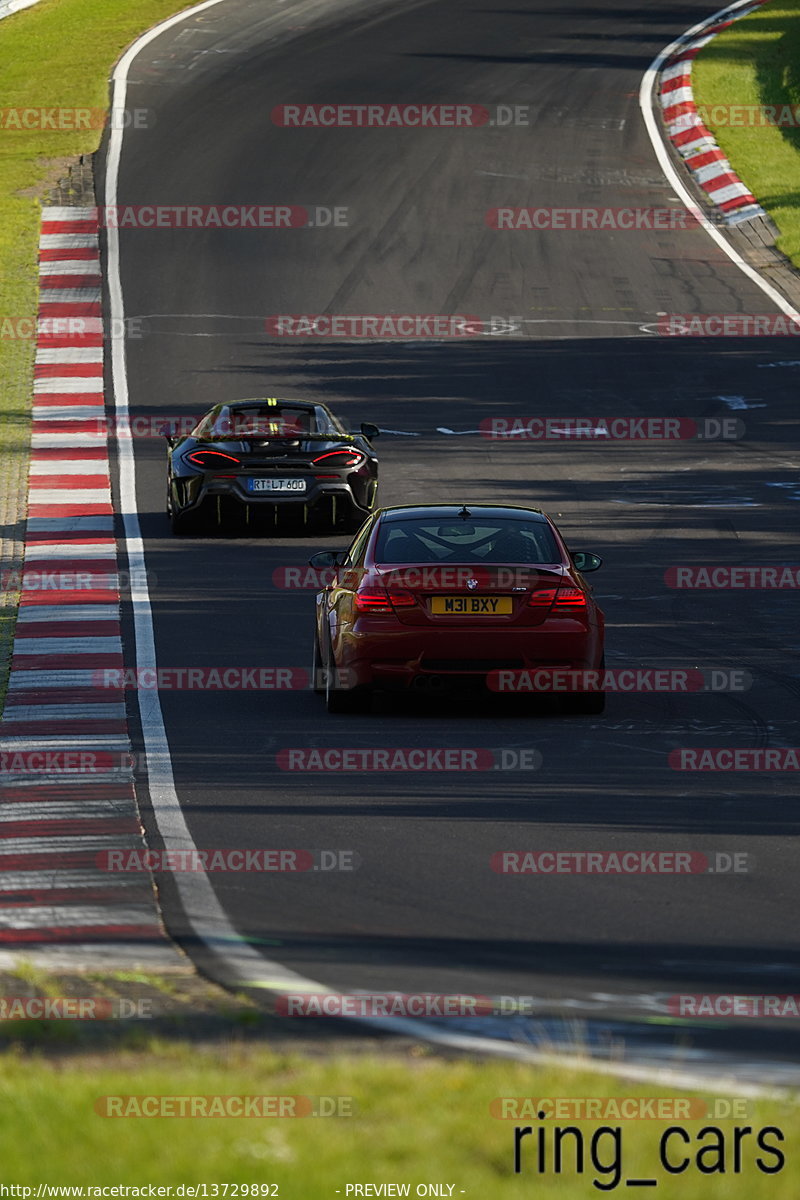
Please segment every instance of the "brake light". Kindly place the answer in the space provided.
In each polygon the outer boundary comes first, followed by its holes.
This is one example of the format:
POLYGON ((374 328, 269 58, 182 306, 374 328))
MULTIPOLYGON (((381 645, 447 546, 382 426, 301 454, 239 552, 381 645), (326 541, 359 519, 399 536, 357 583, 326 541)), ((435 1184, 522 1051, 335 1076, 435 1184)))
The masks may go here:
POLYGON ((337 469, 357 467, 363 463, 365 457, 360 451, 340 449, 324 453, 311 460, 313 465, 324 464, 325 468, 337 469))
POLYGON ((186 460, 196 466, 206 469, 223 469, 231 463, 238 465, 242 462, 239 458, 222 452, 210 450, 197 450, 188 454, 186 460))
POLYGON ((398 590, 390 592, 379 590, 365 590, 356 593, 355 600, 356 611, 364 614, 391 613, 396 609, 413 606, 417 601, 411 592, 398 590))
POLYGON ((574 611, 580 608, 585 608, 587 604, 586 594, 581 590, 576 588, 562 588, 558 590, 554 606, 554 610, 559 610, 574 611))
POLYGON ((528 602, 528 606, 541 608, 542 607, 549 607, 555 597, 557 589, 554 587, 537 590, 533 592, 528 602))
POLYGON ((389 598, 391 603, 394 608, 403 607, 409 607, 416 604, 416 598, 411 592, 403 590, 389 591, 389 598))

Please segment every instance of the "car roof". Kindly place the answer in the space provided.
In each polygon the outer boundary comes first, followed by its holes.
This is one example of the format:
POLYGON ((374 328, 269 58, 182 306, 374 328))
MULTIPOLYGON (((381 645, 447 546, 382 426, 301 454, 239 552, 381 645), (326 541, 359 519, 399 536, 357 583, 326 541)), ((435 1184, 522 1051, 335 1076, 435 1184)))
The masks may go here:
POLYGON ((471 505, 467 503, 447 505, 415 505, 393 506, 381 509, 376 514, 381 520, 389 522, 412 519, 432 519, 451 520, 459 516, 465 507, 470 518, 498 519, 499 518, 548 522, 548 518, 540 508, 509 505, 495 505, 479 504, 471 505))

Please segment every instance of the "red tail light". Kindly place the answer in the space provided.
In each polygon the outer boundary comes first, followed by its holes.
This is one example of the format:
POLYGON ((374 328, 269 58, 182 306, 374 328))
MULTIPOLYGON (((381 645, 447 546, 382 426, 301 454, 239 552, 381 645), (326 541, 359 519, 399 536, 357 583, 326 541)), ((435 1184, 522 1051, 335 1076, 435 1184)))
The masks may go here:
POLYGON ((364 455, 356 450, 349 450, 341 449, 324 453, 311 460, 313 465, 322 465, 326 468, 332 469, 353 468, 361 465, 365 459, 364 455))
POLYGON ((232 463, 238 465, 242 461, 237 457, 218 451, 200 449, 189 453, 186 457, 186 461, 203 469, 223 469, 232 463))
POLYGON ((528 606, 540 608, 543 607, 549 607, 552 603, 556 595, 557 590, 554 586, 550 588, 545 588, 534 591, 528 602, 528 606))
POLYGON ((561 588, 558 591, 554 607, 554 611, 562 610, 569 612, 574 612, 582 608, 586 608, 587 604, 586 594, 582 590, 575 588, 561 588))
POLYGON ((391 613, 398 608, 412 606, 417 603, 412 593, 398 590, 390 592, 379 590, 365 590, 356 593, 355 602, 357 612, 369 614, 391 613))

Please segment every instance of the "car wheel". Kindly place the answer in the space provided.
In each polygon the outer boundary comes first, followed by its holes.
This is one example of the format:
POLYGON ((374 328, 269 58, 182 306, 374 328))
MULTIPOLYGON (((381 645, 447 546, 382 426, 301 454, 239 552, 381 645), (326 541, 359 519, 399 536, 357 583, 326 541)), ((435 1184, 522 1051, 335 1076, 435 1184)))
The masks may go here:
POLYGON ((333 714, 345 714, 363 711, 369 704, 371 700, 371 689, 362 686, 346 689, 336 687, 337 677, 337 670, 331 650, 326 661, 324 690, 327 712, 333 714))
POLYGON ((313 646, 312 665, 312 687, 315 694, 320 695, 325 694, 324 673, 324 668, 319 647, 318 637, 315 633, 313 646))
MULTIPOLYGON (((576 693, 567 698, 567 710, 574 715, 601 715, 605 709, 606 696, 604 691, 576 693)), ((605 669, 605 660, 603 656, 599 669, 602 673, 605 669)))
POLYGON ((177 536, 181 536, 193 534, 199 534, 203 528, 203 523, 201 515, 195 510, 191 510, 187 512, 176 512, 173 508, 170 514, 170 521, 172 533, 177 536))

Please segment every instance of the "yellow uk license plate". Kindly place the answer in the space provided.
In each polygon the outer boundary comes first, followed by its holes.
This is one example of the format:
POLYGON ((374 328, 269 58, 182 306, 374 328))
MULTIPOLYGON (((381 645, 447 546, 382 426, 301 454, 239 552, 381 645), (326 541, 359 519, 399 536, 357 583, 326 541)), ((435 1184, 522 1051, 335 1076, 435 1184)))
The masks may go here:
POLYGON ((436 596, 431 598, 431 612, 435 615, 448 615, 491 616, 510 615, 513 611, 513 600, 511 596, 490 596, 461 595, 457 596, 436 596))

